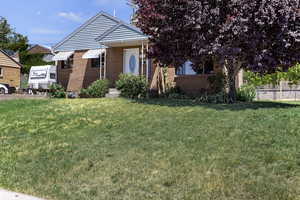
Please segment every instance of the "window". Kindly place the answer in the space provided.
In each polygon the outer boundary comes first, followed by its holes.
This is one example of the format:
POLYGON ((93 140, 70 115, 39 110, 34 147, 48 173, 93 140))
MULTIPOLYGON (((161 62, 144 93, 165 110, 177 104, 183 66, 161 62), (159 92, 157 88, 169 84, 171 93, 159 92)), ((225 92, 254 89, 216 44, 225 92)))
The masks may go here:
POLYGON ((50 73, 50 79, 56 79, 56 74, 54 73, 50 73))
POLYGON ((2 67, 0 67, 0 78, 2 78, 4 74, 4 71, 2 67))
POLYGON ((69 59, 64 61, 61 61, 61 68, 64 69, 72 68, 74 63, 74 56, 73 54, 70 58, 69 56, 69 59))
POLYGON ((99 68, 100 66, 100 58, 93 58, 95 59, 91 59, 91 64, 92 68, 99 68))
POLYGON ((208 60, 210 61, 205 62, 204 66, 203 67, 199 67, 195 69, 194 68, 193 63, 190 61, 188 61, 182 65, 182 66, 177 69, 176 74, 177 75, 195 75, 206 74, 210 74, 214 73, 214 63, 212 59, 208 60))
POLYGON ((103 52, 101 55, 101 63, 100 62, 100 57, 98 58, 91 59, 91 67, 94 68, 99 68, 101 64, 101 66, 102 67, 104 67, 105 63, 105 55, 103 52))
POLYGON ((198 73, 194 71, 193 67, 193 63, 189 61, 187 61, 187 62, 182 65, 182 66, 178 68, 176 74, 179 75, 195 75, 198 73))

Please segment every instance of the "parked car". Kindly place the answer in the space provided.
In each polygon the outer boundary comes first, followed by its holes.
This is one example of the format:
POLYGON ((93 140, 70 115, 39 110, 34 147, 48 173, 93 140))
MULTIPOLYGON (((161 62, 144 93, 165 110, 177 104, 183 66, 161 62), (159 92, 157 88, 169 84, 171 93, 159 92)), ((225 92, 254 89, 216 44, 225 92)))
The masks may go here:
POLYGON ((10 85, 9 84, 1 83, 0 84, 0 94, 8 94, 15 93, 16 92, 16 88, 14 87, 10 87, 10 85))
POLYGON ((9 86, 6 84, 1 84, 0 82, 0 94, 8 94, 9 90, 9 86))
POLYGON ((29 83, 29 89, 34 90, 48 90, 51 85, 57 82, 57 75, 56 66, 47 65, 45 66, 33 66, 30 71, 28 85, 29 83))

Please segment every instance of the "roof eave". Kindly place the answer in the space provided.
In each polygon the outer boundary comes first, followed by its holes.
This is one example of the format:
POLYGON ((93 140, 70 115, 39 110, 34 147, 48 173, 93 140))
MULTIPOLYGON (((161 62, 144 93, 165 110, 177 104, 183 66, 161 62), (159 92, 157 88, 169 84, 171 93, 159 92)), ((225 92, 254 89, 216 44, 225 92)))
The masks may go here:
MULTIPOLYGON (((23 65, 22 64, 18 62, 10 56, 4 51, 1 49, 0 48, 0 52, 1 52, 10 59, 14 62, 21 68, 23 68, 23 65)), ((10 67, 11 67, 11 66, 10 65, 10 67)), ((14 66, 14 68, 15 68, 15 67, 14 66)))

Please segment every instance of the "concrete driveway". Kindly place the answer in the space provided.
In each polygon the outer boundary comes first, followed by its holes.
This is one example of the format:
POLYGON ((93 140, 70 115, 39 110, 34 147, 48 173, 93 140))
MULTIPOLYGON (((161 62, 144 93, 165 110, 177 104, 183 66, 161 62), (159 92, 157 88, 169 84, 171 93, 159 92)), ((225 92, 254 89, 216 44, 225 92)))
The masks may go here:
POLYGON ((23 99, 46 99, 47 97, 48 96, 40 95, 35 95, 19 94, 6 94, 4 95, 0 95, 0 101, 8 100, 23 99))
POLYGON ((4 190, 0 189, 0 199, 3 200, 44 200, 39 198, 38 198, 27 195, 17 193, 4 190))

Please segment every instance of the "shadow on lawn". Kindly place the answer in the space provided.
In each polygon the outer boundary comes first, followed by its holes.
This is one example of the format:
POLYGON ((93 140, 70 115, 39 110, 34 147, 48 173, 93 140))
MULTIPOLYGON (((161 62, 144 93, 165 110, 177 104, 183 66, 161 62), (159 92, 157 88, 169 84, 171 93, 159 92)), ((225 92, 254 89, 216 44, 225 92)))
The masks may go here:
POLYGON ((202 107, 219 110, 228 110, 237 111, 250 109, 254 110, 259 109, 272 109, 277 108, 281 109, 296 108, 300 107, 300 105, 292 104, 293 103, 273 102, 259 102, 247 103, 225 104, 203 104, 196 102, 192 100, 180 100, 160 99, 148 99, 144 100, 135 100, 134 103, 153 105, 172 107, 202 107))

